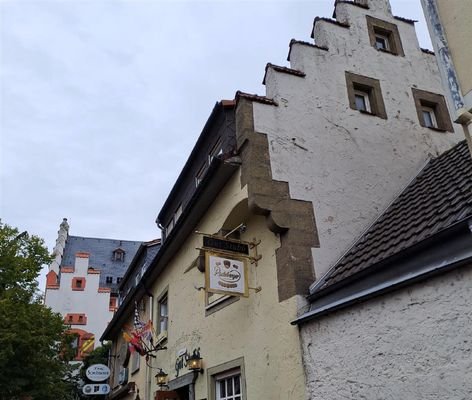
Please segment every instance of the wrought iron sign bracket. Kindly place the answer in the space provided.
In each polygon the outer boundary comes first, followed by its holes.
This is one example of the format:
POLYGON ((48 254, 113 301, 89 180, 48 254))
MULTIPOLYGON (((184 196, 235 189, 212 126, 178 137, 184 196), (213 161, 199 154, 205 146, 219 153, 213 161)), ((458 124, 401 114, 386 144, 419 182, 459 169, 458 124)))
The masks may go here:
POLYGON ((258 287, 248 287, 248 289, 253 290, 256 292, 254 293, 259 293, 262 289, 262 287, 260 286, 256 286, 258 287))
POLYGON ((250 256, 251 264, 255 264, 256 268, 258 265, 258 260, 259 262, 262 258, 262 255, 258 254, 258 246, 260 245, 261 241, 262 240, 257 240, 254 236, 253 240, 249 245, 250 249, 254 249, 255 256, 251 257, 250 256))

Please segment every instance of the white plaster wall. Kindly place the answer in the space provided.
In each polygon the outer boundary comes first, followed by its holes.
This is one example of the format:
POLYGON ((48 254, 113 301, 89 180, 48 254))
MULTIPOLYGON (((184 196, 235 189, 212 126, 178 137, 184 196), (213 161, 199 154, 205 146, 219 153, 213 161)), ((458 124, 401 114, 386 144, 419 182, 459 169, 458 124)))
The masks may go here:
POLYGON ((434 56, 423 53, 419 47, 413 25, 394 19, 389 13, 388 2, 378 1, 368 10, 342 3, 337 6, 337 19, 351 24, 350 30, 322 21, 316 23, 315 36, 317 44, 329 47, 329 52, 295 43, 291 48, 291 67, 303 71, 307 77, 302 78, 269 70, 266 79, 267 96, 276 100, 278 107, 254 103, 255 130, 267 134, 270 146, 271 166, 274 179, 289 182, 291 197, 313 202, 321 248, 313 249, 315 272, 318 278, 342 255, 420 170, 430 155, 436 155, 450 147, 462 138, 460 133, 441 133, 419 126, 411 88, 415 87, 437 93, 443 93, 434 56), (345 77, 345 71, 379 79, 388 119, 362 114, 349 108, 345 77), (405 57, 379 52, 370 45, 365 17, 366 13, 396 24, 401 36, 405 57))
POLYGON ((55 312, 58 312, 64 316, 69 313, 82 313, 86 314, 87 320, 87 325, 73 325, 70 327, 84 330, 95 334, 95 348, 100 344, 99 339, 114 314, 109 309, 110 292, 98 293, 100 274, 87 274, 88 259, 82 258, 76 258, 75 265, 75 272, 71 273, 62 273, 60 283, 59 289, 46 289, 45 304, 55 312), (85 289, 82 291, 72 291, 72 279, 75 277, 85 277, 86 281, 85 289))
POLYGON ((307 391, 310 400, 350 399, 383 400, 414 399, 441 400, 463 400, 472 398, 472 310, 469 302, 472 297, 472 270, 471 266, 455 271, 348 308, 302 325, 301 330, 307 379, 307 391))

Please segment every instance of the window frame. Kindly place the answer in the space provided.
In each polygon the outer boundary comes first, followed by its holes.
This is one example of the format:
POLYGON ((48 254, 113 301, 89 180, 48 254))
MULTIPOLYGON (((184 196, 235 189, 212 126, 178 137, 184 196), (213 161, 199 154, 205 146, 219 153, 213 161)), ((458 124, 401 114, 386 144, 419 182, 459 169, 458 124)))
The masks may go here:
POLYGON ((360 113, 377 116, 383 119, 388 119, 381 91, 380 81, 377 79, 364 76, 347 71, 345 71, 346 85, 348 94, 349 106, 351 109, 359 111, 360 113), (367 96, 369 103, 370 111, 361 110, 357 108, 356 99, 356 94, 362 93, 367 96))
POLYGON ((219 365, 213 367, 207 368, 207 374, 208 400, 216 400, 218 399, 216 391, 217 385, 217 381, 238 374, 240 375, 240 385, 241 391, 240 400, 247 400, 247 395, 245 374, 244 357, 240 357, 240 358, 229 361, 219 365))
POLYGON ((157 343, 162 342, 167 339, 168 335, 169 325, 169 296, 168 287, 166 287, 156 300, 156 323, 157 343), (165 318, 166 318, 166 329, 164 330, 161 329, 161 309, 162 309, 161 305, 163 304, 163 300, 165 300, 167 314, 165 318))
POLYGON ((375 50, 398 56, 404 56, 404 52, 398 28, 395 24, 373 17, 369 15, 366 15, 368 33, 370 42, 372 46, 375 50), (387 49, 377 47, 377 36, 387 39, 388 45, 387 49))
POLYGON ((208 164, 210 165, 213 159, 214 158, 222 154, 223 154, 222 142, 221 138, 218 138, 214 145, 211 148, 208 155, 208 164))
POLYGON ((72 292, 73 291, 84 291, 86 286, 86 281, 85 277, 73 277, 71 283, 72 292))
POLYGON ((241 380, 241 372, 239 368, 225 372, 221 374, 215 375, 215 394, 216 400, 240 400, 242 396, 241 380), (220 397, 221 390, 220 389, 220 385, 224 382, 225 388, 230 378, 233 391, 232 395, 228 395, 227 389, 225 389, 226 392, 224 397, 220 397), (234 393, 234 380, 235 376, 239 378, 240 393, 234 393), (238 397, 238 399, 235 398, 238 397))
POLYGON ((204 178, 205 175, 207 170, 207 166, 205 162, 200 168, 195 175, 195 186, 198 187, 204 178))
POLYGON ((140 363, 141 355, 136 351, 131 354, 131 358, 130 369, 131 375, 133 375, 139 371, 140 367, 140 363))
POLYGON ((433 130, 444 132, 454 132, 454 130, 447 105, 446 101, 443 95, 419 89, 415 88, 412 88, 412 92, 415 105, 420 126, 433 130), (425 110, 432 110, 436 121, 436 126, 427 126, 426 121, 425 123, 423 112, 425 110))

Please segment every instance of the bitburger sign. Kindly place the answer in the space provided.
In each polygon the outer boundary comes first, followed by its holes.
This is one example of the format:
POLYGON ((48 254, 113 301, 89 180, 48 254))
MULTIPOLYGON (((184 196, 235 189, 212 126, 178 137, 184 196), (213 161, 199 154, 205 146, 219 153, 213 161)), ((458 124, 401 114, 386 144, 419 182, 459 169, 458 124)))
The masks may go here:
POLYGON ((243 258, 211 252, 206 252, 206 266, 205 270, 206 280, 206 290, 209 292, 248 297, 248 286, 247 267, 246 260, 243 258))

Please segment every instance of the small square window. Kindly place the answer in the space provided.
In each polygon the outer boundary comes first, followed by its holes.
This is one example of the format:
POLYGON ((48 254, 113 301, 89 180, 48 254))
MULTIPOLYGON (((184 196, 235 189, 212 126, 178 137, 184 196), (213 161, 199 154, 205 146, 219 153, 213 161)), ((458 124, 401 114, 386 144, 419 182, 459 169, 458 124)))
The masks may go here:
POLYGON ((425 124, 426 127, 433 128, 438 128, 434 109, 423 105, 422 110, 423 120, 425 124))
POLYGON ((452 132, 454 131, 445 100, 442 95, 414 88, 412 88, 413 97, 415 102, 419 122, 421 126, 435 130, 452 132))
POLYGON ((365 92, 359 90, 355 90, 354 92, 355 98, 356 109, 360 111, 363 111, 371 113, 371 110, 369 98, 369 94, 365 92))
POLYGON ((118 284, 122 281, 122 277, 117 277, 116 282, 118 284))
POLYGON ((349 103, 350 108, 365 113, 377 116, 387 120, 387 116, 381 92, 380 81, 376 79, 363 76, 348 72, 345 72, 349 103))
POLYGON ((397 55, 404 56, 404 53, 397 25, 369 16, 366 16, 369 37, 371 44, 375 49, 397 55))
POLYGON ((389 40, 388 36, 383 35, 378 33, 376 33, 375 36, 375 47, 379 50, 390 51, 390 47, 389 40))
POLYGON ((106 282, 107 284, 111 284, 113 281, 113 277, 111 276, 107 276, 106 278, 106 282))

